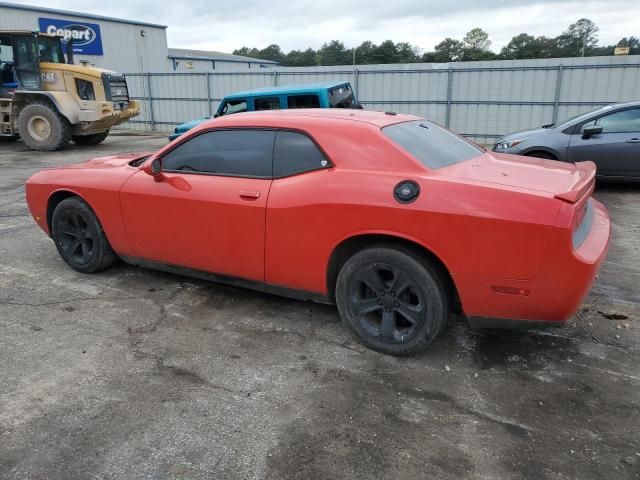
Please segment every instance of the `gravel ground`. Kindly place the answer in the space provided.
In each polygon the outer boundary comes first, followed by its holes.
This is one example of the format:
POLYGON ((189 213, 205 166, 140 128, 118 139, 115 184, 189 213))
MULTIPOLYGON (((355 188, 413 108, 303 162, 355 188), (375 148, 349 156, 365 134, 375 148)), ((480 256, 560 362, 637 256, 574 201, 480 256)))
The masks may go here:
POLYGON ((52 243, 28 216, 22 183, 36 170, 114 152, 154 149, 166 143, 164 138, 149 136, 112 136, 102 145, 48 153, 31 152, 21 143, 0 145, 0 479, 320 479, 337 478, 380 479, 446 478, 608 479, 640 477, 640 184, 601 184, 595 195, 609 208, 614 228, 611 251, 595 286, 579 313, 565 328, 534 332, 492 332, 471 330, 462 318, 454 318, 444 335, 425 353, 400 360, 364 349, 343 326, 334 307, 296 301, 123 265, 93 276, 74 272, 61 261, 52 243))

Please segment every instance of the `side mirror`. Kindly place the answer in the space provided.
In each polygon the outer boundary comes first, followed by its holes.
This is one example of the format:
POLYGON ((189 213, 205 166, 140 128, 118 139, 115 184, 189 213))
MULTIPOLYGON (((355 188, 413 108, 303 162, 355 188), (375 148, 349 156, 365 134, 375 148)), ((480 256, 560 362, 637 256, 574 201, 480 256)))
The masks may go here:
POLYGON ((164 175, 162 173, 162 161, 160 157, 156 157, 149 163, 144 167, 144 171, 149 175, 153 176, 155 181, 161 181, 164 179, 164 175))
POLYGON ((594 135, 597 135, 602 133, 603 131, 603 127, 594 125, 593 126, 589 126, 584 128, 582 134, 583 132, 583 138, 588 138, 594 135))

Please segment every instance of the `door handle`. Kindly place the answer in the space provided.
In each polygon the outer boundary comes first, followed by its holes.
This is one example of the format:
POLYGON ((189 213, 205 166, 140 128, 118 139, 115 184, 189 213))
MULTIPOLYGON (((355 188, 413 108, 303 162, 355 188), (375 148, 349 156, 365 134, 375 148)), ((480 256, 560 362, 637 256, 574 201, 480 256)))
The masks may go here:
POLYGON ((239 196, 244 199, 257 199, 261 196, 259 191, 252 191, 242 190, 239 192, 239 196))
POLYGON ((627 139, 626 143, 640 143, 640 138, 632 138, 628 140, 627 139))

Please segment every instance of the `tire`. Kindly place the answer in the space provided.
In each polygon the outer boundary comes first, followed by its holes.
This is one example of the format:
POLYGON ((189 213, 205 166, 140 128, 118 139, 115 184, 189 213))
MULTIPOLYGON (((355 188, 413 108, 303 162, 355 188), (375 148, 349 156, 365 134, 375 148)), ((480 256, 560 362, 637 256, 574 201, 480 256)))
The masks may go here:
POLYGON ((525 156, 539 158, 551 160, 557 160, 557 158, 553 155, 549 153, 542 151, 535 151, 525 154, 525 156))
POLYGON ((450 302, 446 287, 447 283, 441 271, 419 255, 408 249, 391 245, 381 245, 363 250, 350 257, 341 268, 336 285, 336 302, 342 319, 366 347, 386 354, 399 356, 412 354, 424 349, 443 331, 448 319, 450 302))
POLYGON ((93 211, 86 202, 78 197, 70 197, 60 202, 56 207, 52 216, 51 229, 52 237, 62 259, 74 269, 82 273, 93 273, 107 268, 117 263, 118 258, 112 248, 98 219, 93 211))
POLYGON ((18 119, 18 127, 20 135, 25 143, 32 149, 42 151, 54 151, 64 148, 68 143, 71 137, 71 127, 68 121, 53 107, 49 103, 35 102, 26 106, 20 113, 18 119))
POLYGON ((96 145, 102 142, 106 139, 109 134, 109 130, 95 134, 80 136, 82 135, 76 135, 72 136, 72 140, 78 145, 96 145))

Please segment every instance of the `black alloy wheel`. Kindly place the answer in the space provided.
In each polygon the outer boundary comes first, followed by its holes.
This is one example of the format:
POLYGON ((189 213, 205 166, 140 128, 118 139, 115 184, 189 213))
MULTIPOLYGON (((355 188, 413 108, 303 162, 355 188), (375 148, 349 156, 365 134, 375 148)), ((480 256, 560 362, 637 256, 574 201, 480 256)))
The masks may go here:
POLYGON ((362 266, 354 272, 350 287, 350 310, 361 326, 369 335, 380 338, 385 343, 404 343, 412 339, 420 329, 425 320, 426 308, 426 299, 412 278, 404 271, 393 265, 382 263, 370 263, 362 266))
POLYGON ((409 355, 424 348, 445 328, 450 304, 443 272, 418 253, 410 249, 399 246, 382 245, 369 248, 356 253, 346 261, 339 273, 336 289, 336 302, 342 318, 366 346, 372 349, 393 355, 409 355))
POLYGON ((57 227, 57 232, 59 236, 58 242, 65 258, 79 265, 86 265, 93 257, 95 241, 94 235, 90 228, 87 220, 79 210, 66 210, 59 216, 57 227))
POLYGON ((119 259, 113 250, 97 217, 93 211, 85 201, 78 197, 69 197, 60 202, 54 210, 51 223, 51 233, 57 249, 63 260, 76 270, 83 273, 92 273, 106 268, 116 263, 119 259))

